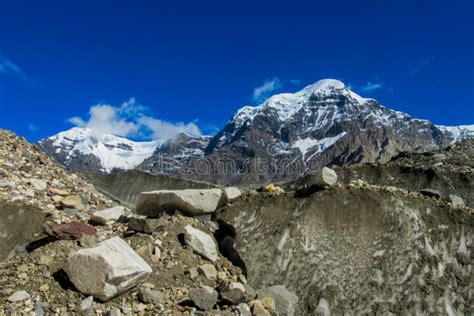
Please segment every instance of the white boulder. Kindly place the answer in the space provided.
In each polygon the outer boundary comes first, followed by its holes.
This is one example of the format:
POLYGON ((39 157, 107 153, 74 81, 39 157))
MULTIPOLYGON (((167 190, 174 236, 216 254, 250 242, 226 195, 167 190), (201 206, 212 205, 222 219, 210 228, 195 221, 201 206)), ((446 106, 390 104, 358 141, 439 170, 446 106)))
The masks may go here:
POLYGON ((219 207, 223 205, 223 193, 221 189, 187 189, 185 190, 161 190, 141 193, 136 208, 136 212, 139 214, 149 216, 157 216, 166 211, 171 211, 178 210, 188 215, 195 216, 207 214, 215 212, 219 207))
POLYGON ((334 170, 327 167, 323 167, 322 169, 315 173, 315 184, 320 187, 330 187, 335 185, 337 181, 337 175, 335 171, 334 170))
POLYGON ((223 189, 223 191, 225 198, 226 202, 230 202, 232 200, 237 198, 242 195, 242 193, 239 188, 235 187, 227 187, 223 189))
POLYGON ((92 247, 79 250, 68 257, 63 268, 70 280, 80 292, 87 295, 91 295, 95 298, 104 301, 123 293, 136 285, 147 277, 152 271, 151 267, 124 241, 119 237, 114 237, 97 244, 92 247))
POLYGON ((217 260, 218 256, 217 247, 215 241, 211 236, 200 230, 195 228, 188 224, 185 228, 185 232, 184 237, 185 243, 193 249, 193 251, 208 259, 213 262, 217 260))
POLYGON ((97 224, 104 225, 108 223, 116 221, 123 215, 124 215, 124 207, 122 206, 117 206, 111 208, 99 211, 94 212, 91 216, 92 223, 93 222, 97 224))

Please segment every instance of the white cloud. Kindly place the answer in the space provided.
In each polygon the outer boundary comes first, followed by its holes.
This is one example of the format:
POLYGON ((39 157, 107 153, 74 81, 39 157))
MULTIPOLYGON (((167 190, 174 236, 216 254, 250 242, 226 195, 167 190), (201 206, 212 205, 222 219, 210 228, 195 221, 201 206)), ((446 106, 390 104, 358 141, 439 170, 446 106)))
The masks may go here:
POLYGON ((151 135, 152 139, 170 139, 176 136, 178 133, 183 132, 189 134, 193 136, 197 136, 201 135, 201 131, 197 125, 191 122, 186 124, 181 122, 175 124, 151 117, 147 116, 143 116, 139 118, 139 123, 149 129, 152 133, 151 135))
POLYGON ((384 84, 383 83, 379 81, 375 82, 370 82, 370 81, 366 83, 361 89, 362 92, 368 92, 368 93, 372 92, 376 90, 382 89, 384 86, 384 84))
POLYGON ((260 86, 255 88, 253 92, 253 101, 261 102, 270 96, 272 92, 279 89, 284 85, 278 77, 273 77, 272 79, 264 81, 264 83, 260 86))
POLYGON ((118 107, 106 104, 101 104, 95 105, 90 108, 87 121, 80 117, 73 117, 68 119, 68 122, 78 127, 88 128, 92 130, 99 136, 103 134, 111 134, 124 137, 136 137, 157 140, 166 140, 174 137, 180 132, 185 132, 194 136, 201 135, 201 132, 196 124, 192 123, 182 123, 184 122, 175 123, 169 122, 146 115, 149 111, 148 107, 142 105, 137 103, 133 97, 118 107))

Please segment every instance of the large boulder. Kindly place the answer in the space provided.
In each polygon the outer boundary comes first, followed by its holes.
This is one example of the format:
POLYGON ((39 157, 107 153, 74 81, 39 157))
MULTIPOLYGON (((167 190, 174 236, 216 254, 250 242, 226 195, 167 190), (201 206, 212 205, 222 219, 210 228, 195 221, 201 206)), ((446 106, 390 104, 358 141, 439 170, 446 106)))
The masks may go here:
POLYGON ((79 250, 68 257, 63 268, 70 280, 80 292, 87 295, 91 295, 100 300, 105 301, 125 292, 135 286, 149 275, 152 271, 151 267, 124 241, 119 237, 114 237, 97 244, 93 247, 79 250))
POLYGON ((195 228, 188 224, 185 228, 184 239, 186 244, 193 249, 193 251, 208 259, 213 262, 217 260, 218 256, 217 248, 215 240, 211 236, 200 230, 195 228))
POLYGON ((337 176, 336 172, 332 169, 327 167, 323 167, 321 170, 317 171, 314 175, 314 184, 320 187, 330 187, 335 185, 337 181, 337 176))
POLYGON ((225 200, 221 189, 188 189, 184 190, 161 190, 141 193, 136 208, 136 212, 139 214, 153 217, 154 216, 158 216, 165 211, 171 211, 178 210, 187 215, 194 216, 213 213, 224 204, 225 200))
POLYGON ((272 297, 274 299, 276 306, 276 310, 279 315, 284 315, 293 316, 295 313, 296 304, 299 302, 298 296, 281 285, 275 285, 258 291, 258 297, 261 298, 268 296, 272 297))

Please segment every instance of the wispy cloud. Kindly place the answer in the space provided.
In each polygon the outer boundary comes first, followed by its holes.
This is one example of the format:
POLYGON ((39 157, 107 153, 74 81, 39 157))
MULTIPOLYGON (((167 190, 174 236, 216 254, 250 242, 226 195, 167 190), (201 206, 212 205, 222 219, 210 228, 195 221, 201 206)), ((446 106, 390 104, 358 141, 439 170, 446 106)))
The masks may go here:
POLYGON ((263 83, 263 84, 255 88, 254 87, 253 96, 253 101, 261 102, 262 101, 269 97, 272 93, 273 92, 279 89, 284 85, 278 77, 273 77, 272 79, 266 80, 263 83))
POLYGON ((175 137, 178 133, 183 132, 196 136, 201 135, 199 127, 194 122, 186 123, 180 122, 174 123, 148 116, 149 108, 136 102, 134 97, 119 106, 114 106, 107 104, 98 104, 91 107, 87 119, 76 117, 69 118, 68 122, 76 126, 91 129, 98 135, 105 134, 111 134, 124 137, 136 137, 145 139, 162 140, 166 140, 175 137))
POLYGON ((262 102, 270 96, 276 91, 281 89, 283 86, 288 84, 297 85, 302 82, 298 79, 292 79, 284 81, 279 79, 278 77, 274 76, 273 78, 265 80, 260 86, 254 88, 252 100, 255 102, 262 102))
POLYGON ((17 65, 15 64, 10 60, 4 57, 0 56, 0 74, 11 76, 13 76, 21 79, 31 85, 36 86, 37 86, 37 83, 26 75, 24 71, 17 65))
POLYGON ((368 93, 370 93, 377 90, 385 88, 384 87, 384 83, 378 79, 377 80, 368 82, 363 86, 361 87, 360 91, 368 93))
POLYGON ((419 63, 415 68, 410 71, 412 72, 410 72, 412 76, 416 75, 422 68, 431 63, 434 62, 435 59, 434 56, 430 56, 419 63))
POLYGON ((28 128, 32 133, 36 133, 39 129, 39 128, 36 124, 32 123, 31 122, 28 126, 28 128))

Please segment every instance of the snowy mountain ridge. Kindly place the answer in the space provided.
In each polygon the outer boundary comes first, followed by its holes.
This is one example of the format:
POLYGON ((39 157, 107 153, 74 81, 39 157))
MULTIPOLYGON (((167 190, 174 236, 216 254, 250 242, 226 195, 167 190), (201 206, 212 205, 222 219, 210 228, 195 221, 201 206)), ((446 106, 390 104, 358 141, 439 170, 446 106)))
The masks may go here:
MULTIPOLYGON (((220 159, 232 160, 237 168, 229 181, 239 182, 238 178, 246 178, 260 158, 272 168, 275 163, 287 161, 301 164, 297 172, 302 173, 330 164, 346 164, 364 162, 386 161, 401 151, 423 151, 445 146, 466 138, 474 137, 474 125, 454 126, 438 126, 427 120, 414 118, 405 113, 387 108, 372 99, 363 97, 352 91, 340 81, 332 79, 323 79, 296 92, 275 94, 257 106, 245 106, 239 109, 219 132, 213 137, 200 136, 195 137, 181 133, 174 138, 164 142, 135 142, 112 135, 96 136, 90 130, 75 128, 40 141, 39 145, 59 162, 73 169, 106 172, 135 168, 152 173, 170 173, 180 176, 183 170, 196 179, 214 182, 227 179, 219 170, 211 170, 220 159), (195 174, 201 158, 206 159, 205 164, 209 174, 195 174)), ((250 175, 259 179, 291 179, 295 176, 279 170, 282 174, 250 175)))
POLYGON ((89 157, 91 163, 95 162, 101 165, 90 167, 96 167, 101 172, 111 172, 117 170, 126 170, 134 168, 153 153, 159 145, 163 143, 162 141, 139 142, 135 142, 125 138, 109 134, 98 134, 88 128, 84 128, 74 127, 74 128, 57 134, 53 136, 40 141, 39 145, 44 148, 48 148, 48 152, 53 151, 56 158, 60 163, 68 166, 74 164, 73 160, 85 159, 81 157, 89 157))

